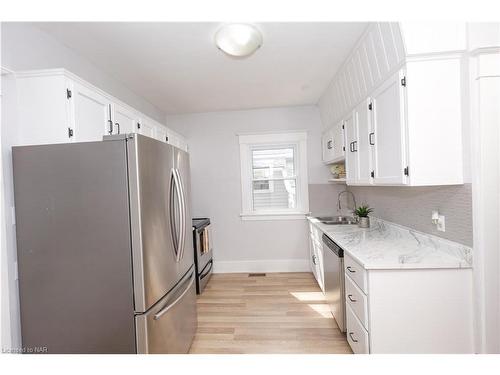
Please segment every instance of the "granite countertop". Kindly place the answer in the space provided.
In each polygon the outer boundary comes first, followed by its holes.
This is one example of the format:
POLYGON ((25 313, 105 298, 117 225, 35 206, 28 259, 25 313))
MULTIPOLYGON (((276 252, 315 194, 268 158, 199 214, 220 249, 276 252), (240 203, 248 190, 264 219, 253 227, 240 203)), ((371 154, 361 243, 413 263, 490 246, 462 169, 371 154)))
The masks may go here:
POLYGON ((414 269, 437 268, 472 268, 472 249, 466 246, 431 235, 423 233, 373 217, 370 218, 371 227, 367 229, 360 228, 356 225, 327 225, 322 223, 314 217, 308 217, 309 221, 325 233, 348 254, 367 269, 414 269))

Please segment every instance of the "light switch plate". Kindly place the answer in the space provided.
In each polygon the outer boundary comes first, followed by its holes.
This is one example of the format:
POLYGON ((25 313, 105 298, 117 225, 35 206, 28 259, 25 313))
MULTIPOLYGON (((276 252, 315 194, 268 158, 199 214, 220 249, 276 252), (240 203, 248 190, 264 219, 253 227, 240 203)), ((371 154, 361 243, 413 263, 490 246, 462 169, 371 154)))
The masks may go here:
POLYGON ((439 215, 437 225, 437 230, 440 231, 445 232, 445 216, 443 215, 439 215))

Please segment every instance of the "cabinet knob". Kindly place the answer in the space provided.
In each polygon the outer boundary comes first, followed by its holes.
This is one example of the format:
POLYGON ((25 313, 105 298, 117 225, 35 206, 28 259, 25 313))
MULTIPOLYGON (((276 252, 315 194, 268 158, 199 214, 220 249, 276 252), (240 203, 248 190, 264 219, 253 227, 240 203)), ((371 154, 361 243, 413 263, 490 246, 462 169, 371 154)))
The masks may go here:
POLYGON ((314 254, 312 257, 312 261, 314 265, 317 265, 316 261, 316 257, 314 254))
POLYGON ((327 147, 328 149, 332 149, 332 140, 329 140, 327 143, 327 147))

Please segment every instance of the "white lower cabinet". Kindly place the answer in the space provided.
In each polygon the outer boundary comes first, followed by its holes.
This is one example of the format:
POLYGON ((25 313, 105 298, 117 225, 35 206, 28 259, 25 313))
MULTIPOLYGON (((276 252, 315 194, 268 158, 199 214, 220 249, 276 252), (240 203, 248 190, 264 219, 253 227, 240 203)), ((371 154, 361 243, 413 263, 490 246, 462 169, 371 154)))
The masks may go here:
POLYGON ((346 305, 347 340, 352 349, 355 354, 370 354, 369 345, 369 336, 368 332, 364 327, 359 319, 350 307, 346 305))
POLYGON ((364 327, 368 330, 368 300, 367 296, 356 284, 349 276, 346 276, 345 281, 345 286, 346 306, 352 309, 354 313, 358 318, 364 327))
POLYGON ((428 353, 432 354, 449 353, 474 353, 472 318, 472 269, 365 269, 349 255, 345 254, 345 267, 347 339, 354 353, 389 354, 403 353, 407 354, 428 353))
POLYGON ((311 270, 321 289, 324 293, 324 274, 322 236, 322 232, 310 222, 309 226, 310 230, 310 266, 311 270))

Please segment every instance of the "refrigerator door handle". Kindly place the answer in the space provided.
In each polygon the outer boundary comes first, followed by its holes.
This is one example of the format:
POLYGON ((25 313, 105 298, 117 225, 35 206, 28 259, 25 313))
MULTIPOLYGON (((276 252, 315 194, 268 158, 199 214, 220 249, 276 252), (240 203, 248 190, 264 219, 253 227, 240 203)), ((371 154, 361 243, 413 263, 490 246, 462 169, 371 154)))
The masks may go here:
POLYGON ((185 246, 186 232, 186 218, 187 214, 186 209, 186 202, 185 191, 180 172, 176 168, 177 177, 177 181, 179 185, 180 189, 179 201, 180 205, 180 240, 179 242, 180 244, 178 252, 179 252, 179 256, 178 261, 182 259, 184 255, 185 246))
POLYGON ((175 299, 174 301, 163 308, 157 313, 154 316, 154 320, 158 320, 159 319, 177 304, 186 294, 190 289, 195 279, 194 276, 195 273, 193 269, 191 276, 190 275, 190 280, 187 286, 180 296, 175 299))
POLYGON ((180 232, 178 227, 176 224, 175 201, 175 195, 177 195, 177 203, 179 207, 179 211, 181 211, 180 202, 180 187, 178 183, 176 171, 174 168, 171 170, 170 193, 170 227, 172 239, 175 261, 179 263, 180 257, 179 245, 180 239, 180 232))

